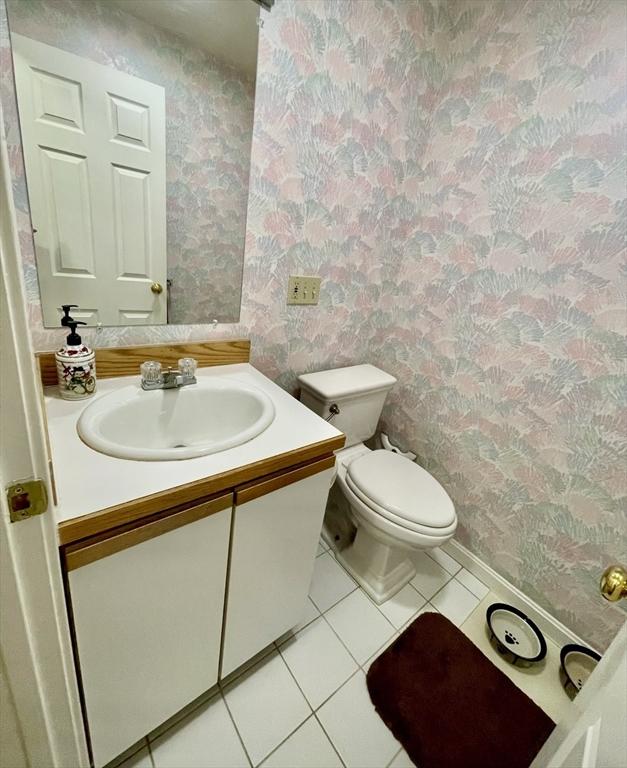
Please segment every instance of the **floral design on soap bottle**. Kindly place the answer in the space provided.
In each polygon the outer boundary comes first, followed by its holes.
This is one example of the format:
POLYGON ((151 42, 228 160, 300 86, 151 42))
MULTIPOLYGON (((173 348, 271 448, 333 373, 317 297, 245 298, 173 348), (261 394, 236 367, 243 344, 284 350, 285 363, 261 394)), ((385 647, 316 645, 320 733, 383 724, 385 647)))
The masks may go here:
POLYGON ((59 391, 62 398, 72 400, 83 399, 92 395, 96 388, 96 376, 95 353, 86 345, 82 341, 81 337, 76 331, 77 326, 86 323, 74 320, 68 313, 77 305, 63 305, 64 315, 61 321, 62 326, 69 327, 71 332, 67 337, 66 343, 55 355, 59 391))
MULTIPOLYGON (((92 394, 95 390, 96 385, 95 370, 95 361, 87 363, 83 361, 82 365, 61 364, 61 371, 60 375, 64 383, 65 390, 73 393, 77 396, 86 396, 92 394)), ((82 350, 89 351, 89 349, 83 345, 82 350)))

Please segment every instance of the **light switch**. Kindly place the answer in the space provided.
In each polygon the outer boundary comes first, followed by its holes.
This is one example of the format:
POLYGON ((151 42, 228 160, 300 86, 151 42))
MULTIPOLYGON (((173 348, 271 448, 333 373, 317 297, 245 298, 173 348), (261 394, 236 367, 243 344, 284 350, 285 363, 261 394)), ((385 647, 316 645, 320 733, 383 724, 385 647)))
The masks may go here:
POLYGON ((294 305, 313 305, 318 304, 320 288, 321 278, 317 277, 303 276, 289 276, 288 287, 287 304, 294 305))

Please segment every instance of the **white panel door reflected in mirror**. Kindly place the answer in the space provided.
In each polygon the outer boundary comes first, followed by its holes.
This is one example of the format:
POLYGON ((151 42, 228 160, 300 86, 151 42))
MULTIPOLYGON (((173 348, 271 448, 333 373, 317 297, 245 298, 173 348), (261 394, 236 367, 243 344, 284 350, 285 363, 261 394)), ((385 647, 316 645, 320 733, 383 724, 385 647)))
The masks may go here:
POLYGON ((40 290, 45 327, 58 327, 61 303, 80 304, 80 319, 91 325, 232 322, 239 320, 255 88, 259 6, 252 0, 150 0, 7 0, 16 78, 40 290), (150 289, 155 283, 163 288, 161 294, 150 289))
POLYGON ((165 99, 164 88, 14 33, 12 40, 16 84, 44 324, 58 326, 61 307, 69 297, 79 307, 81 321, 106 325, 161 324, 166 322, 166 298, 151 291, 152 282, 165 283, 167 278, 165 200, 165 99))

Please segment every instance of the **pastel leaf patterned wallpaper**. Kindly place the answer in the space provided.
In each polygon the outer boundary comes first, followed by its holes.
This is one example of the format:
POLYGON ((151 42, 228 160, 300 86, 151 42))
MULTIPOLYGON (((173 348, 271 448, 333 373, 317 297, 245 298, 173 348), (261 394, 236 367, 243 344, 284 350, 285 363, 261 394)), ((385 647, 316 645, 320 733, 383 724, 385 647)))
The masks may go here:
MULTIPOLYGON (((626 614, 600 599, 597 580, 607 563, 627 561, 626 496, 627 425, 625 359, 626 116, 626 5, 607 0, 278 0, 261 33, 251 168, 241 320, 239 325, 106 329, 88 339, 100 345, 192 338, 251 336, 255 365, 290 390, 300 372, 371 360, 400 379, 384 410, 384 428, 442 482, 455 501, 460 521, 457 539, 591 643, 605 648, 626 614), (285 307, 288 274, 318 274, 324 279, 318 308, 285 307)), ((61 335, 41 329, 17 130, 11 119, 11 91, 3 86, 3 105, 10 144, 35 346, 53 349, 61 335)))
POLYGON ((419 461, 440 479, 455 501, 462 523, 457 539, 585 637, 604 645, 624 618, 598 599, 599 574, 610 562, 625 562, 627 543, 626 493, 625 262, 626 208, 626 5, 575 0, 566 2, 447 2, 436 46, 444 68, 430 113, 432 122, 421 160, 422 176, 418 196, 411 203, 407 235, 417 248, 399 262, 393 305, 372 341, 373 359, 400 378, 385 414, 386 428, 419 454, 419 461))
POLYGON ((254 82, 213 56, 160 28, 147 23, 102 0, 8 0, 7 4, 12 31, 163 86, 166 98, 166 197, 168 277, 171 281, 169 321, 175 323, 205 322, 214 318, 222 322, 235 322, 239 317, 254 101, 254 82))

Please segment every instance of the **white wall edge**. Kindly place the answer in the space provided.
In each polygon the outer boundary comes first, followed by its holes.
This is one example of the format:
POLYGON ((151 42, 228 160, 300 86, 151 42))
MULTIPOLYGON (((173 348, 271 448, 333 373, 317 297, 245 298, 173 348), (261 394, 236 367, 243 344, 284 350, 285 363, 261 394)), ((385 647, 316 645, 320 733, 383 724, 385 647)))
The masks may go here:
POLYGON ((440 547, 471 573, 510 604, 520 609, 533 620, 547 637, 560 647, 570 643, 580 644, 590 648, 591 646, 507 580, 457 541, 452 540, 440 547))

